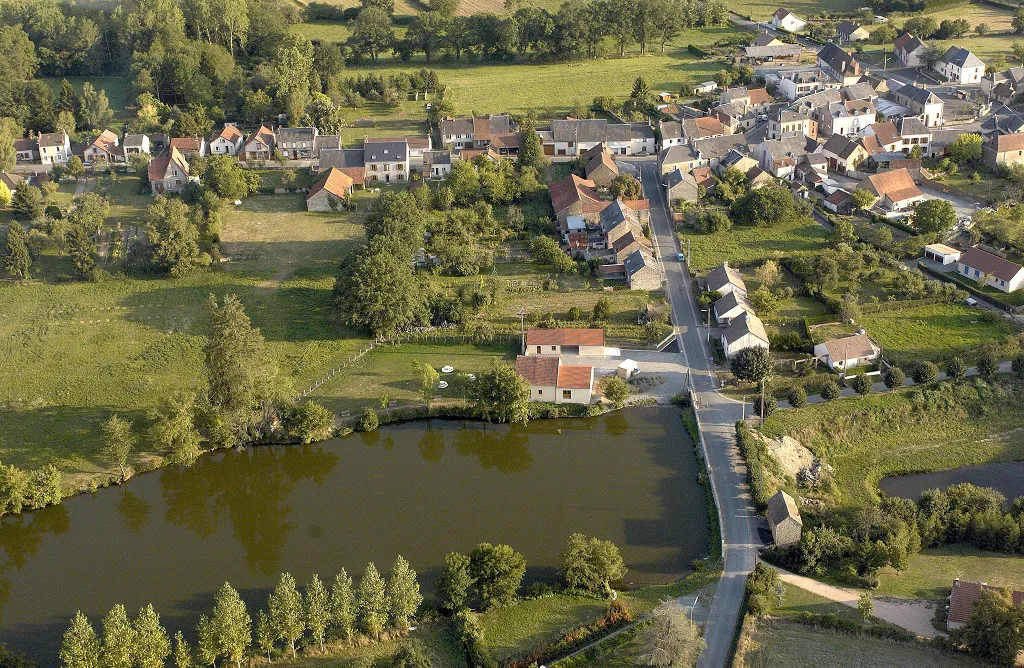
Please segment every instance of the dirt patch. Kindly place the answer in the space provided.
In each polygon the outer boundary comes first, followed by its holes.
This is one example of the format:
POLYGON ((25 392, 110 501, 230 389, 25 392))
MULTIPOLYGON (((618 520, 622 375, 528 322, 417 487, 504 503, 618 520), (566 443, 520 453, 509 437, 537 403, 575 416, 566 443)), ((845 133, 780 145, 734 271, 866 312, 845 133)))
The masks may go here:
POLYGON ((815 461, 813 453, 798 441, 790 436, 784 436, 779 439, 771 439, 754 432, 756 436, 762 439, 784 473, 795 478, 799 472, 812 467, 815 461))

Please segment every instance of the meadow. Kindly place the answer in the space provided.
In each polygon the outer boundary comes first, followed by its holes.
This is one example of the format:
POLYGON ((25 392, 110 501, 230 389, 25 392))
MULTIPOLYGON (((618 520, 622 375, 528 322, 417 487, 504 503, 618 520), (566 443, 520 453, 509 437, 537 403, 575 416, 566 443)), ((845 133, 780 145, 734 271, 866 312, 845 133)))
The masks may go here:
POLYGON ((948 595, 954 579, 986 582, 994 586, 1009 587, 1019 590, 1024 589, 1024 557, 983 551, 963 544, 925 550, 910 557, 908 570, 900 573, 884 568, 879 575, 879 587, 873 591, 873 595, 936 600, 943 602, 948 595))
POLYGON ((883 348, 887 358, 901 361, 932 360, 958 353, 970 355, 976 353, 980 345, 1002 341, 1016 329, 1004 320, 988 321, 981 310, 959 303, 948 304, 934 304, 904 308, 883 309, 875 313, 865 314, 857 320, 883 348))
POLYGON ((692 268, 698 272, 720 265, 725 261, 737 266, 758 264, 765 260, 815 251, 824 248, 827 234, 822 226, 810 219, 802 219, 792 223, 774 225, 766 228, 737 225, 726 231, 709 234, 701 234, 685 229, 679 233, 680 246, 684 253, 690 247, 692 268))

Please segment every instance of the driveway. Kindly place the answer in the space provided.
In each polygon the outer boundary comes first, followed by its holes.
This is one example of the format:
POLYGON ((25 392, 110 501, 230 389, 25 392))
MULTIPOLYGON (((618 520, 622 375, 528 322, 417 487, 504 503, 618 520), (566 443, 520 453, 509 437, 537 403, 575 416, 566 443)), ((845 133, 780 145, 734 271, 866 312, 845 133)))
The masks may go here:
POLYGON ((638 362, 640 370, 639 378, 660 377, 665 381, 635 396, 652 397, 660 403, 666 403, 673 397, 687 391, 687 367, 683 365, 680 355, 676 353, 665 353, 648 350, 632 350, 622 349, 619 356, 593 356, 563 355, 564 362, 568 365, 585 365, 595 367, 595 379, 616 374, 618 365, 624 360, 629 359, 638 362))

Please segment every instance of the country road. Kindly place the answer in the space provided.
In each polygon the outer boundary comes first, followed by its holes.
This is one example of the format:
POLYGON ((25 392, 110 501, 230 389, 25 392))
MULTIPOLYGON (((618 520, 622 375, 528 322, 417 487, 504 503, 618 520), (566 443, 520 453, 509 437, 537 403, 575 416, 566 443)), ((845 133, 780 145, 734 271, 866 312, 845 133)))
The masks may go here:
POLYGON ((640 167, 645 194, 651 203, 651 229, 667 277, 666 292, 671 305, 672 317, 685 365, 690 369, 694 389, 700 404, 697 410, 705 454, 711 473, 711 478, 722 527, 724 569, 711 609, 705 632, 707 647, 698 664, 701 668, 719 668, 730 664, 732 643, 741 614, 746 576, 754 568, 758 545, 756 519, 746 482, 746 466, 735 440, 735 423, 741 419, 742 408, 740 403, 718 393, 699 325, 700 319, 693 296, 691 280, 684 264, 677 260, 678 245, 660 181, 656 157, 633 161, 640 167))

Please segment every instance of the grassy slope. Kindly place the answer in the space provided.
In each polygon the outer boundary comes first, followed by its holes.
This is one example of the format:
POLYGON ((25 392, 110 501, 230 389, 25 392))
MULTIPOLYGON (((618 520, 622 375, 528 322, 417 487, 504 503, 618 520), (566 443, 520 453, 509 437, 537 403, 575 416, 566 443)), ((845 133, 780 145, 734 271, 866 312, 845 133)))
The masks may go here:
POLYGON ((885 310, 861 316, 860 323, 883 348, 890 357, 900 360, 933 360, 942 355, 960 351, 976 351, 981 344, 1000 341, 1015 331, 1010 325, 1003 321, 992 323, 980 319, 978 310, 962 304, 936 304, 903 309, 885 310))
POLYGON ((986 582, 994 586, 1006 586, 1019 590, 1024 588, 1024 557, 983 551, 962 545, 926 550, 910 557, 909 568, 901 574, 887 569, 880 574, 880 583, 873 595, 941 600, 948 596, 954 578, 986 582))
POLYGON ((764 228, 736 225, 727 231, 712 234, 680 233, 680 244, 684 252, 690 243, 692 266, 697 271, 708 269, 727 261, 735 265, 752 264, 768 259, 821 249, 825 246, 826 231, 819 224, 809 219, 792 224, 780 225, 764 228))
POLYGON ((600 599, 555 594, 537 599, 524 601, 512 607, 490 611, 482 615, 481 622, 485 630, 485 643, 499 661, 510 659, 520 653, 558 638, 562 630, 587 624, 602 616, 608 606, 600 599))

